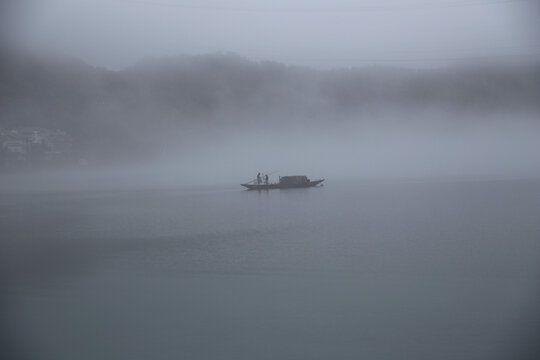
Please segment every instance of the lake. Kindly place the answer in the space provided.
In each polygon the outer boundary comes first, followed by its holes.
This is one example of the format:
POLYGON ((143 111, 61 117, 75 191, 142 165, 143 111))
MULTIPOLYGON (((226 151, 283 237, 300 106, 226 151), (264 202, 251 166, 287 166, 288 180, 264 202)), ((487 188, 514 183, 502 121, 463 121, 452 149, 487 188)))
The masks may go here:
POLYGON ((540 353, 535 342, 540 331, 540 181, 388 181, 328 182, 320 188, 244 192, 239 186, 113 191, 3 193, 0 200, 3 289, 3 326, 13 359, 466 359, 533 359, 540 353))

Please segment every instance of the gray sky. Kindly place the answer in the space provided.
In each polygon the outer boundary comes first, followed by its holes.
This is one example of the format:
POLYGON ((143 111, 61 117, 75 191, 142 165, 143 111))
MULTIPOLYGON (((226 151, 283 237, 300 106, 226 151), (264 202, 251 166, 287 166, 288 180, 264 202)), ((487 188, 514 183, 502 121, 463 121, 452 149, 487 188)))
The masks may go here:
POLYGON ((12 41, 32 49, 48 49, 78 57, 91 64, 116 69, 129 65, 143 58, 168 55, 213 53, 218 51, 232 52, 257 60, 272 60, 321 68, 378 64, 387 64, 403 66, 436 66, 461 58, 540 58, 540 41, 537 34, 540 17, 538 1, 531 0, 252 0, 12 0, 4 3, 2 32, 12 41))

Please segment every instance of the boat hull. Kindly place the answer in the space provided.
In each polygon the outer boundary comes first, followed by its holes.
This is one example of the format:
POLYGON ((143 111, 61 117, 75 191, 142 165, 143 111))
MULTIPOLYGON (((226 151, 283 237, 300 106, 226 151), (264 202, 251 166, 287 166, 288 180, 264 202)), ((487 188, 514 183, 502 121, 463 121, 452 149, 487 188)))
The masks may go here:
POLYGON ((283 184, 279 183, 271 184, 239 184, 245 187, 249 190, 262 190, 279 189, 302 188, 314 187, 322 183, 324 179, 319 180, 311 181, 303 183, 291 184, 283 184))

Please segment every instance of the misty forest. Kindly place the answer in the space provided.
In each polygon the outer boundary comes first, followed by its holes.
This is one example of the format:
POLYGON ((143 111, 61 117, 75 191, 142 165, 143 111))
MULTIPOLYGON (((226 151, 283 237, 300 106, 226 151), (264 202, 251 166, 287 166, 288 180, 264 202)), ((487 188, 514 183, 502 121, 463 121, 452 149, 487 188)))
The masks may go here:
MULTIPOLYGON (((257 62, 232 54, 166 57, 141 61, 118 72, 92 66, 74 58, 57 56, 39 56, 15 51, 2 53, 1 126, 4 130, 19 127, 62 129, 73 137, 72 160, 85 159, 94 164, 154 160, 170 152, 177 156, 190 151, 190 136, 196 136, 202 141, 213 142, 214 138, 233 129, 240 138, 258 130, 279 132, 301 130, 309 134, 311 129, 342 128, 352 124, 369 128, 389 121, 396 126, 407 128, 446 126, 461 129, 477 124, 488 128, 492 124, 533 121, 540 108, 540 68, 539 64, 455 64, 443 68, 417 69, 373 65, 356 68, 322 70, 273 62, 257 62)), ((280 151, 277 143, 275 149, 264 150, 280 151)))

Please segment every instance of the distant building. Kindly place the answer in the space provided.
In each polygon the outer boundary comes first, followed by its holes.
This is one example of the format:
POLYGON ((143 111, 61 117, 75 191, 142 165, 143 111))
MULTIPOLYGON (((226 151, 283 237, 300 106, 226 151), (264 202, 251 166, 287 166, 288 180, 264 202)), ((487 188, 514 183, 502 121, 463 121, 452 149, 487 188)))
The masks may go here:
POLYGON ((66 132, 57 131, 50 134, 44 138, 44 142, 46 150, 46 160, 53 160, 56 158, 66 159, 71 155, 72 151, 72 144, 73 142, 71 136, 65 133, 66 132))
POLYGON ((0 156, 2 164, 8 167, 22 165, 34 166, 43 163, 58 162, 62 162, 70 159, 72 154, 73 141, 71 136, 64 131, 41 128, 18 128, 9 130, 5 129, 0 129, 0 156))
POLYGON ((27 143, 23 140, 15 138, 8 136, 3 136, 1 142, 1 149, 2 161, 3 165, 9 167, 22 165, 27 163, 28 158, 27 156, 28 152, 28 148, 27 143))
POLYGON ((2 149, 8 153, 11 154, 26 154, 27 152, 27 145, 24 141, 15 139, 8 139, 2 142, 2 149))

